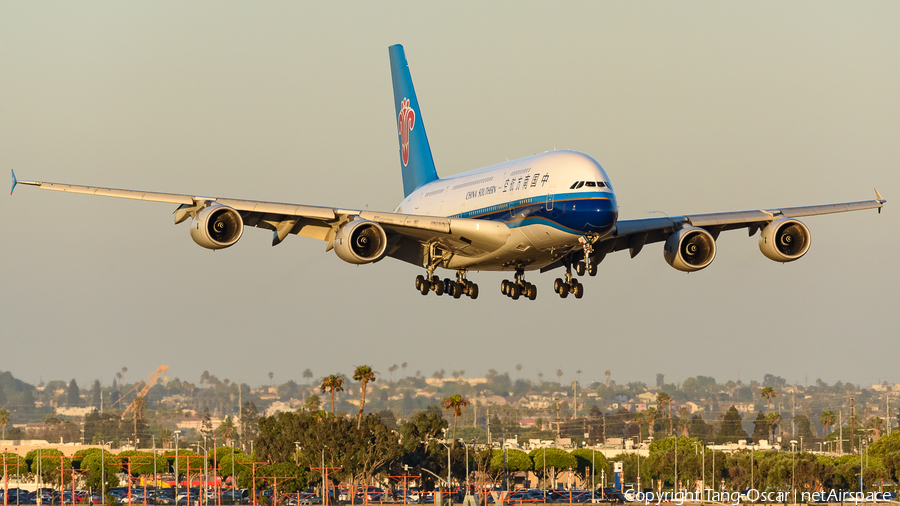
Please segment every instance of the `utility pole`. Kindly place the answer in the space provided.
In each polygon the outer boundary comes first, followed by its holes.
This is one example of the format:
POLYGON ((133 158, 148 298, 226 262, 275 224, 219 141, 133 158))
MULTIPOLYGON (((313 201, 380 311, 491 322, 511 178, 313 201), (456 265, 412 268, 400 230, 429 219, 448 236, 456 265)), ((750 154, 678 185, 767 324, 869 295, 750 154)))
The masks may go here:
POLYGON ((851 431, 850 440, 851 444, 850 453, 853 455, 854 451, 855 421, 855 412, 854 401, 855 401, 854 397, 850 397, 850 413, 851 431))

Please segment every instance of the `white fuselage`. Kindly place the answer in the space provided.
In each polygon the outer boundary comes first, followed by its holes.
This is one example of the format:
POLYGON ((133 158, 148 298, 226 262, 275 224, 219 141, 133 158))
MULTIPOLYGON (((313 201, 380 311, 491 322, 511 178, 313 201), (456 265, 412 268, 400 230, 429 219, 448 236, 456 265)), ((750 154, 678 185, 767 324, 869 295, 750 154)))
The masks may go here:
POLYGON ((550 264, 578 245, 580 236, 604 236, 614 228, 618 213, 615 195, 605 170, 590 156, 574 151, 553 151, 490 166, 433 181, 416 189, 396 207, 395 212, 408 214, 493 220, 505 223, 512 231, 505 247, 480 257, 455 257, 444 267, 483 270, 514 270, 517 266, 532 270, 550 264))

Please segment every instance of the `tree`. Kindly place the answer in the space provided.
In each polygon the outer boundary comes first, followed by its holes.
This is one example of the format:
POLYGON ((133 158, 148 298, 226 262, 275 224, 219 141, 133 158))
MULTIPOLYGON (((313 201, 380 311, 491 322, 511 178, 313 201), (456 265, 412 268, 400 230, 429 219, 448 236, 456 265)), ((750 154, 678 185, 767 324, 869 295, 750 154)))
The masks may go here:
POLYGON ((303 372, 302 374, 303 378, 307 380, 307 384, 309 384, 309 380, 314 377, 313 373, 310 368, 306 368, 303 372))
POLYGON ((258 425, 259 417, 257 408, 253 402, 246 402, 241 410, 240 421, 242 445, 245 445, 249 441, 255 440, 258 434, 258 425))
POLYGON ((537 448, 530 451, 528 455, 531 457, 535 474, 539 475, 543 481, 550 480, 555 483, 556 477, 560 471, 567 470, 570 466, 574 468, 577 466, 577 459, 571 454, 562 449, 552 448, 537 448))
POLYGON ((145 408, 146 402, 145 397, 139 396, 134 399, 133 403, 134 409, 133 420, 133 424, 134 429, 133 436, 134 447, 137 448, 138 442, 138 426, 139 422, 143 417, 143 412, 145 408))
POLYGON ((668 408, 669 428, 669 435, 673 435, 673 429, 671 411, 671 404, 672 400, 670 396, 665 392, 660 392, 657 396, 657 404, 660 411, 661 411, 665 408, 668 408))
POLYGON ((646 414, 643 412, 635 412, 632 417, 631 423, 638 425, 638 436, 640 441, 643 441, 643 436, 642 427, 647 421, 646 414))
POLYGON ((318 395, 313 394, 308 397, 304 404, 304 408, 306 411, 313 412, 318 411, 320 407, 320 399, 318 395))
POLYGON ((771 399, 777 396, 776 392, 774 390, 771 386, 766 386, 760 390, 760 396, 767 398, 767 413, 770 412, 770 405, 771 399))
POLYGON ((81 404, 80 391, 75 379, 72 379, 69 384, 67 392, 67 402, 68 406, 72 407, 77 406, 81 404))
POLYGON ((610 384, 611 371, 607 370, 606 370, 604 374, 605 374, 605 386, 608 388, 610 384))
POLYGON ((768 437, 768 423, 765 415, 760 409, 754 422, 754 432, 752 438, 757 442, 768 437))
POLYGON ((342 375, 336 375, 332 374, 327 377, 323 378, 320 387, 322 393, 330 391, 331 398, 332 414, 336 413, 335 412, 334 395, 337 390, 339 392, 344 391, 343 382, 344 384, 344 379, 342 375))
POLYGON ((91 405, 97 409, 101 406, 102 393, 100 381, 96 379, 92 386, 91 391, 91 405))
POLYGON ((820 422, 824 427, 826 436, 830 433, 829 428, 833 426, 837 423, 837 417, 833 411, 826 409, 821 414, 820 418, 820 422))
POLYGON ((10 414, 8 410, 4 409, 0 409, 0 430, 2 430, 2 436, 0 439, 6 440, 5 432, 6 434, 6 428, 10 421, 10 414))
POLYGON ((399 367, 397 364, 394 364, 388 368, 388 370, 390 374, 390 380, 392 384, 393 382, 393 375, 396 370, 400 368, 399 367))
POLYGON ((361 397, 357 428, 361 428, 362 419, 364 410, 366 390, 368 382, 374 382, 376 373, 369 365, 362 365, 355 368, 353 380, 361 382, 361 397))
POLYGON ((457 420, 463 408, 467 407, 471 403, 468 400, 457 394, 458 395, 453 395, 442 400, 442 405, 444 409, 452 409, 454 418, 453 437, 453 444, 456 445, 456 434, 457 420))
POLYGON ((586 448, 581 448, 573 451, 572 454, 577 460, 576 474, 581 478, 586 485, 585 489, 590 486, 591 477, 600 478, 602 470, 606 470, 607 475, 611 474, 608 468, 607 460, 601 452, 596 452, 586 448), (589 466, 591 470, 589 475, 587 469, 589 466))
POLYGON ((768 413, 765 418, 769 428, 769 443, 772 444, 774 443, 774 434, 775 430, 778 426, 782 419, 782 417, 779 413, 775 412, 776 413, 768 413))
POLYGON ((720 425, 719 431, 716 436, 717 442, 721 444, 730 442, 734 443, 741 439, 746 439, 749 437, 742 427, 742 418, 740 414, 733 404, 725 414, 720 425))

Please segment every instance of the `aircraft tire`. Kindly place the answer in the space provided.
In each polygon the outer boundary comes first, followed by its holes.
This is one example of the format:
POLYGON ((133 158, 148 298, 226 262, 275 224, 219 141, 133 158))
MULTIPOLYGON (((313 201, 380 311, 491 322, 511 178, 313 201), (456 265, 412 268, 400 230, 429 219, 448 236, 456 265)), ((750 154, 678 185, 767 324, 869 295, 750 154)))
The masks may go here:
POLYGON ((557 278, 554 282, 554 290, 556 293, 561 294, 561 289, 563 284, 563 280, 561 278, 557 278))
POLYGON ((586 269, 586 265, 583 261, 579 261, 578 263, 577 261, 575 268, 576 272, 579 276, 583 276, 585 273, 586 269))
POLYGON ((453 294, 452 294, 454 299, 458 299, 462 296, 463 292, 463 286, 461 283, 457 282, 453 284, 453 294))
POLYGON ((470 298, 473 300, 477 299, 479 290, 477 284, 473 283, 472 284, 469 293, 470 298))
POLYGON ((574 280, 572 288, 573 295, 574 295, 576 299, 581 299, 584 293, 584 285, 574 280))
POLYGON ((568 295, 570 290, 570 285, 567 283, 562 283, 559 294, 561 298, 565 299, 568 295))
POLYGON ((514 300, 518 300, 521 294, 521 288, 519 285, 513 284, 510 289, 511 294, 511 298, 514 300))
POLYGON ((501 290, 502 294, 507 295, 508 293, 508 282, 507 280, 503 280, 501 284, 501 290))
POLYGON ((598 272, 598 268, 596 263, 592 262, 590 266, 587 271, 588 273, 591 277, 596 276, 597 272, 598 272))
POLYGON ((444 283, 438 280, 431 284, 433 285, 436 295, 441 296, 444 294, 444 283))
POLYGON ((420 292, 423 296, 428 294, 430 290, 430 286, 428 282, 423 280, 422 284, 420 286, 420 292))
POLYGON ((537 295, 537 290, 538 292, 537 286, 532 284, 529 291, 528 296, 529 300, 533 301, 536 299, 537 295))
POLYGON ((424 276, 420 275, 418 275, 415 280, 415 285, 417 290, 421 290, 422 286, 422 285, 425 281, 425 280, 424 276))

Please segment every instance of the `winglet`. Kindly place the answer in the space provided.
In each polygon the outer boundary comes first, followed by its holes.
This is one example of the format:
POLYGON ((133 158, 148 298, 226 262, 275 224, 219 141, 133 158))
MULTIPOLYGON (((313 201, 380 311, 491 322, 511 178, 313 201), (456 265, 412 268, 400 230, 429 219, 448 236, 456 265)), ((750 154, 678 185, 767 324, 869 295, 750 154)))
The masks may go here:
POLYGON ((15 188, 18 182, 14 172, 15 171, 11 169, 12 177, 12 186, 11 190, 10 195, 12 195, 15 188))
POLYGON ((876 187, 874 190, 878 201, 882 203, 885 203, 886 201, 879 192, 876 187))

